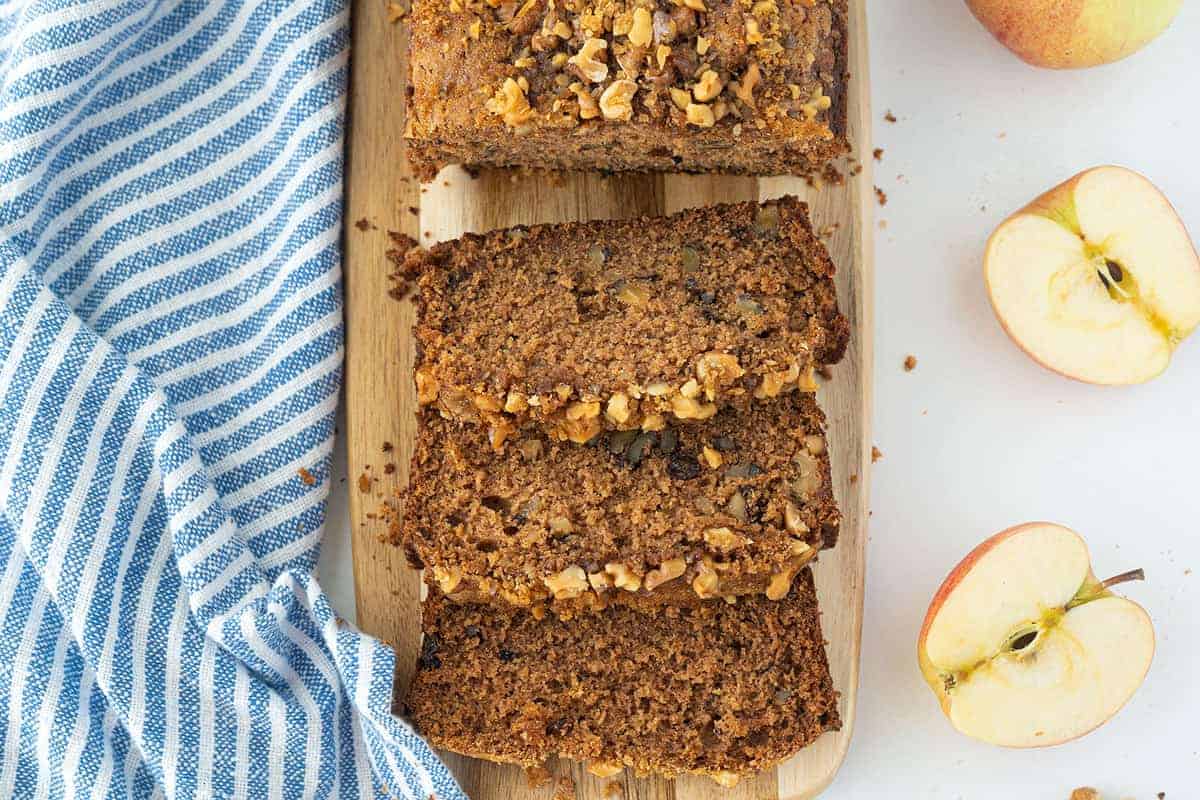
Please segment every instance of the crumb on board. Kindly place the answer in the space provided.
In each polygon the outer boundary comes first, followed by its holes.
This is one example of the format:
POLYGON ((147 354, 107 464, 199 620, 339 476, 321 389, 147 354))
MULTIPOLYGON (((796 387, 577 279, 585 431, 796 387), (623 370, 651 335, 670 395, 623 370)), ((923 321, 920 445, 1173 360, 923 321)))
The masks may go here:
POLYGON ((298 471, 298 475, 300 479, 305 485, 310 486, 314 485, 318 482, 315 476, 305 468, 300 468, 298 471))
POLYGON ((364 494, 369 493, 371 488, 371 478, 364 472, 357 478, 357 486, 359 491, 364 494))
POLYGON ((829 381, 833 379, 832 369, 827 365, 823 364, 815 369, 816 374, 824 380, 829 381))
POLYGON ((845 175, 836 168, 833 163, 826 165, 823 171, 822 176, 827 184, 834 186, 841 186, 845 184, 845 175))
POLYGON ((887 194, 879 187, 875 185, 874 190, 879 206, 886 206, 888 201, 887 194))
POLYGON ((885 152, 883 148, 875 148, 873 152, 873 156, 875 161, 880 162, 885 152))
POLYGON ((384 464, 384 473, 390 475, 395 473, 396 469, 395 463, 389 462, 384 464))
POLYGON ((382 452, 386 453, 390 452, 394 449, 394 445, 389 441, 383 441, 381 448, 382 452))
POLYGON ((399 3, 393 2, 389 2, 387 9, 388 19, 389 23, 394 24, 403 18, 407 13, 407 9, 399 3))
POLYGON ((1097 789, 1090 787, 1080 787, 1073 790, 1070 796, 1070 800, 1100 800, 1101 796, 1097 789))
POLYGON ((918 361, 914 355, 908 354, 903 363, 904 370, 907 372, 912 372, 916 368, 918 361))
POLYGON ((553 777, 548 769, 543 766, 526 767, 525 774, 528 787, 532 789, 538 789, 548 785, 551 781, 553 777))
POLYGON ((872 463, 876 463, 883 458, 883 454, 881 450, 876 446, 872 446, 871 453, 871 459, 872 463))
POLYGON ((857 473, 854 473, 849 476, 849 483, 852 485, 857 484, 859 477, 857 473))
POLYGON ((886 230, 888 226, 888 223, 886 219, 880 219, 878 222, 878 227, 882 230, 886 230))
POLYGON ((567 776, 563 776, 558 779, 554 795, 554 800, 573 800, 576 796, 575 792, 576 788, 573 779, 567 776))
POLYGON ((354 223, 355 227, 360 231, 367 231, 373 227, 369 220, 365 216, 354 223))
POLYGON ((408 212, 413 216, 419 216, 419 208, 416 206, 408 206, 408 212))
POLYGON ((894 113, 889 109, 884 116, 885 121, 892 123, 896 123, 898 120, 894 113))

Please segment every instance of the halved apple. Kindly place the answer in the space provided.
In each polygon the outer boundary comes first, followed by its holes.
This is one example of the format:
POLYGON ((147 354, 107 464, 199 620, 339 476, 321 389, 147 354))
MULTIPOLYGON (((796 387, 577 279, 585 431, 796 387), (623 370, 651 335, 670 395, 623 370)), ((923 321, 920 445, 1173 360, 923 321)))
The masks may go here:
POLYGON ((985 279, 994 311, 1010 337, 1037 361, 1052 370, 1084 382, 1113 385, 1141 383, 1163 372, 1175 348, 1200 325, 1200 260, 1178 215, 1163 194, 1143 176, 1122 167, 1106 166, 1087 170, 1048 192, 1003 223, 990 238, 985 255, 985 279))
POLYGON ((1111 592, 1110 586, 1142 576, 1139 570, 1102 582, 1093 575, 1087 548, 1079 534, 1053 523, 1029 523, 1001 532, 978 546, 953 570, 933 598, 919 636, 918 659, 923 674, 955 728, 973 738, 1008 747, 1038 747, 1059 744, 1084 735, 1110 719, 1136 691, 1148 671, 1155 648, 1154 630, 1148 615, 1140 606, 1111 592))

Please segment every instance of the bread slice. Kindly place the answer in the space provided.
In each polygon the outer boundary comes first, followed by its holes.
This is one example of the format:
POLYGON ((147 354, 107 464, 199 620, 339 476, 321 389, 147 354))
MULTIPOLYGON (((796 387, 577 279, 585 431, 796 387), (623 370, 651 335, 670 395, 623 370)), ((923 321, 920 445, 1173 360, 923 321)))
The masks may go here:
POLYGON ((499 453, 487 445, 487 434, 477 427, 443 419, 433 410, 422 414, 399 535, 413 566, 428 569, 443 590, 457 599, 525 606, 553 601, 557 611, 603 606, 612 601, 649 605, 686 603, 758 592, 778 600, 787 592, 795 575, 823 548, 834 545, 840 519, 833 493, 823 417, 813 394, 794 391, 772 401, 723 412, 702 426, 671 423, 663 432, 605 432, 589 447, 554 441, 533 428, 516 433, 499 453))
POLYGON ((841 724, 824 649, 811 571, 805 569, 788 599, 776 603, 762 598, 666 609, 652 616, 618 605, 565 622, 549 614, 539 621, 530 611, 451 603, 432 589, 424 608, 424 639, 417 672, 405 702, 407 715, 432 745, 479 758, 535 766, 555 755, 586 762, 594 774, 610 776, 624 767, 671 777, 684 773, 701 773, 730 786, 741 776, 773 766, 841 724))
POLYGON ((447 5, 443 0, 415 0, 411 16, 410 74, 406 132, 409 158, 420 180, 431 180, 444 164, 611 171, 728 172, 762 175, 808 174, 847 150, 847 0, 818 0, 755 4, 745 0, 639 1, 617 0, 600 5, 540 0, 464 0, 447 5))
POLYGON ((790 197, 762 204, 740 203, 691 210, 667 217, 538 226, 474 235, 404 255, 404 270, 418 275, 418 400, 450 417, 486 424, 496 449, 523 424, 536 423, 557 438, 583 443, 605 430, 662 430, 666 419, 709 420, 723 404, 748 405, 792 389, 815 390, 813 368, 841 360, 849 335, 848 323, 838 310, 832 261, 811 229, 804 204, 790 197))

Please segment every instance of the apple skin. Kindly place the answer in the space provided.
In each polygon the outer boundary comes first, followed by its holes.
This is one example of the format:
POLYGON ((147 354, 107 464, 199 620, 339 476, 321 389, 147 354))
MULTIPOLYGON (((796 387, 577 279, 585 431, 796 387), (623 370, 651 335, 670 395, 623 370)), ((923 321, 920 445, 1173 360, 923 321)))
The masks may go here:
MULTIPOLYGON (((926 643, 931 626, 945 602, 979 561, 992 550, 1012 537, 1033 529, 1048 525, 1065 531, 1069 530, 1055 523, 1043 522, 1029 522, 1006 529, 988 538, 974 548, 953 568, 934 595, 922 624, 917 643, 918 664, 923 677, 935 695, 944 714, 950 719, 952 699, 946 690, 939 671, 927 656, 926 643)), ((1096 576, 1089 565, 1089 569, 1077 597, 1085 596, 1094 599, 1113 594, 1096 576)), ((1107 718, 1088 728, 1068 737, 1048 740, 1032 746, 1037 748, 1055 746, 1079 739, 1101 727, 1119 711, 1119 706, 1107 718)), ((1086 550, 1086 545, 1077 532, 1070 531, 1083 545, 1086 550)), ((1005 745, 1017 749, 1027 749, 1020 746, 1005 745)), ((1151 659, 1155 649, 1152 645, 1151 659)))
POLYGON ((966 0, 967 5, 979 21, 1003 44, 1020 58, 1033 66, 1057 69, 1086 68, 1115 62, 1136 52, 1158 36, 1168 27, 1181 7, 1183 0, 966 0))
MULTIPOLYGON (((1143 175, 1125 167, 1113 165, 1101 165, 1083 171, 1045 192, 1025 206, 1005 219, 989 237, 985 252, 991 253, 995 242, 1004 231, 1009 222, 1022 215, 1033 214, 1048 218, 1077 233, 1080 229, 1074 197, 1076 189, 1083 180, 1094 173, 1106 170, 1119 170, 1142 181, 1153 190, 1170 210, 1184 238, 1188 236, 1186 228, 1180 216, 1171 203, 1155 184, 1143 175)), ((985 283, 991 304, 997 311, 996 317, 1005 333, 1020 349, 1041 366, 1055 373, 1079 382, 1097 385, 1114 385, 1086 379, 1064 371, 1040 358, 1026 346, 999 311, 999 307, 990 282, 986 279, 987 267, 985 258, 985 283)), ((1131 383, 1146 383, 1161 374, 1169 364, 1164 363, 1162 369, 1144 376, 1131 383)), ((1197 263, 1200 263, 1200 254, 1192 244, 1192 252, 1197 263)))

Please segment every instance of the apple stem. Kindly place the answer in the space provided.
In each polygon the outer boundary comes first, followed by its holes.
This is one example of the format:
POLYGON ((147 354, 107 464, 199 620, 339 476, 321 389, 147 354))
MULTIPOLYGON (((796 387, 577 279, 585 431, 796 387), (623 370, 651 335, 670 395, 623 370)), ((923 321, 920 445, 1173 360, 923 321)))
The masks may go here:
POLYGON ((1145 580, 1145 574, 1144 569, 1138 568, 1112 577, 1102 582, 1102 587, 1106 589, 1119 584, 1132 581, 1140 581, 1145 580))

